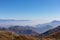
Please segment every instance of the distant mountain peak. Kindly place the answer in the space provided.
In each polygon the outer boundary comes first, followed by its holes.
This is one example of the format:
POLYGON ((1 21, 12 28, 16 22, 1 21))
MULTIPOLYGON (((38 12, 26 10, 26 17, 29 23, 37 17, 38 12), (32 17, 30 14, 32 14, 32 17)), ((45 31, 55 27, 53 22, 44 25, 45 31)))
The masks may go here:
POLYGON ((56 20, 55 20, 50 23, 60 22, 60 21, 56 20))

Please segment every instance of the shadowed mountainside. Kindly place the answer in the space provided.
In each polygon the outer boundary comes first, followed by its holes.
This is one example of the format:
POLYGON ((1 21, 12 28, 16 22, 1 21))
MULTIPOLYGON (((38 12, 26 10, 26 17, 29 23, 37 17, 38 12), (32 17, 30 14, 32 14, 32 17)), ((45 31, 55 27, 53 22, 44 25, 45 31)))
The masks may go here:
POLYGON ((35 30, 34 32, 34 28, 29 26, 28 27, 26 26, 27 27, 21 26, 14 26, 9 28, 8 29, 8 30, 16 33, 22 35, 38 35, 38 34, 35 30))
POLYGON ((42 35, 42 40, 44 39, 49 40, 60 40, 60 26, 57 27, 46 32, 40 35, 42 35))

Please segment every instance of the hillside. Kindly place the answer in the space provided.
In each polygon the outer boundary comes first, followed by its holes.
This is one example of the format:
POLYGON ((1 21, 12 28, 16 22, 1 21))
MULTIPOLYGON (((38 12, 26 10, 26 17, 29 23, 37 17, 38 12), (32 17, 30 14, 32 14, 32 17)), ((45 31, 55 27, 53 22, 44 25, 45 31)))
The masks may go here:
POLYGON ((41 34, 44 39, 49 40, 60 40, 60 26, 57 27, 46 32, 42 34, 41 34))
POLYGON ((12 32, 4 31, 1 30, 0 33, 0 40, 39 40, 39 38, 32 36, 22 35, 18 35, 12 32))

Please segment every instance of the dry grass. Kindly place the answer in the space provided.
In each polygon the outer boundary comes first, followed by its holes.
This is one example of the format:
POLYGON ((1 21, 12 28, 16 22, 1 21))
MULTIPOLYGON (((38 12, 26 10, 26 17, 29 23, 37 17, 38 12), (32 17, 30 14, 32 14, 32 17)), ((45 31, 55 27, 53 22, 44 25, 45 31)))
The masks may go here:
MULTIPOLYGON (((47 37, 42 37, 42 39, 41 38, 41 37, 32 36, 22 35, 18 35, 14 33, 6 31, 0 31, 0 40, 56 40, 60 40, 60 36, 57 35, 58 36, 54 37, 56 35, 53 36, 54 35, 47 37)), ((59 33, 59 35, 60 35, 60 34, 59 33)))
POLYGON ((14 33, 6 31, 0 31, 0 40, 39 40, 39 39, 33 36, 28 36, 24 35, 26 36, 22 35, 18 35, 14 33))

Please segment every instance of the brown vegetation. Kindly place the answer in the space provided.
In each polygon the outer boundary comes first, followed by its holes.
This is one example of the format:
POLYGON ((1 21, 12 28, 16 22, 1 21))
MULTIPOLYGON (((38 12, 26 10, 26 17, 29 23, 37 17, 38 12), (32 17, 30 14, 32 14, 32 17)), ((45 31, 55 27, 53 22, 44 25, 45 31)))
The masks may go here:
POLYGON ((28 36, 24 35, 26 36, 22 35, 18 35, 14 33, 6 31, 0 31, 0 40, 39 40, 39 38, 32 36, 28 36))

